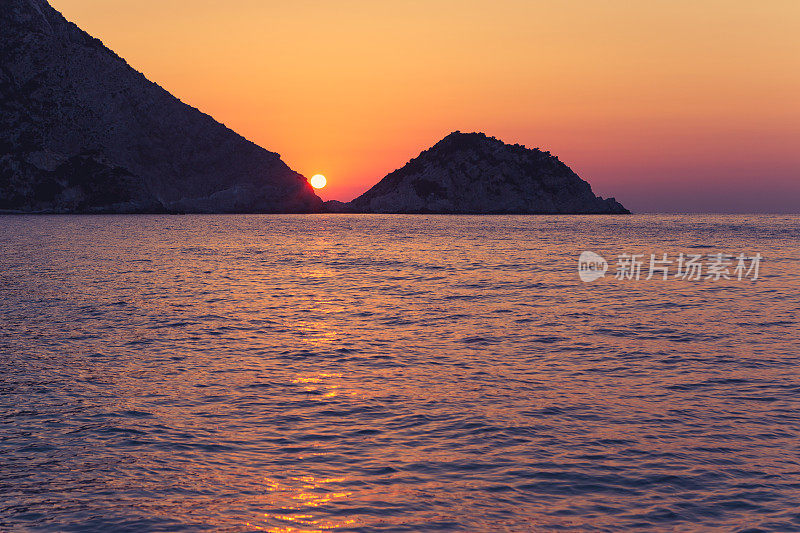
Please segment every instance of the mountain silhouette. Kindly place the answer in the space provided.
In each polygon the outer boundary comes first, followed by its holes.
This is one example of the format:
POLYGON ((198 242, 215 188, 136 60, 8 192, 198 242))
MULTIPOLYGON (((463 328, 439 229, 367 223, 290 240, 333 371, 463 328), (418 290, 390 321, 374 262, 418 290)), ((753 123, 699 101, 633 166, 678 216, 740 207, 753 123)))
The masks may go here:
POLYGON ((346 204, 329 203, 325 206, 332 211, 387 213, 466 213, 482 214, 503 213, 558 214, 630 214, 616 199, 602 199, 592 192, 591 186, 556 157, 547 152, 518 145, 510 145, 481 133, 454 132, 412 160, 402 168, 391 173, 361 196, 346 204))
POLYGON ((28 212, 318 212, 322 204, 304 177, 290 169, 279 156, 252 143, 200 111, 185 104, 129 66, 124 60, 58 13, 44 0, 0 0, 0 210, 28 212))

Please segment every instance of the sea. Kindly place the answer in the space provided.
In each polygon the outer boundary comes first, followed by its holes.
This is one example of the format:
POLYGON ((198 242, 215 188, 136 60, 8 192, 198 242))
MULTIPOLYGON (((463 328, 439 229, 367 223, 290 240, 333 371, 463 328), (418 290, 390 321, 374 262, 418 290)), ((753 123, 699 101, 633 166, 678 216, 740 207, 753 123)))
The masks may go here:
POLYGON ((0 216, 0 532, 437 532, 663 531, 800 532, 800 216, 752 215, 517 216, 337 215, 81 216, 0 216))

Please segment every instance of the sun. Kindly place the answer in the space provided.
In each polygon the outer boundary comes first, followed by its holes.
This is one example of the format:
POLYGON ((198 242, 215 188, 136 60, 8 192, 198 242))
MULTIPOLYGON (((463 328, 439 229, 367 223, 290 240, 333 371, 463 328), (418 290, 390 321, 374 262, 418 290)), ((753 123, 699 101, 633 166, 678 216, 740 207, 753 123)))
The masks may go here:
POLYGON ((316 189, 320 189, 324 188, 327 184, 327 180, 325 176, 320 174, 318 174, 313 176, 310 180, 310 184, 316 189))

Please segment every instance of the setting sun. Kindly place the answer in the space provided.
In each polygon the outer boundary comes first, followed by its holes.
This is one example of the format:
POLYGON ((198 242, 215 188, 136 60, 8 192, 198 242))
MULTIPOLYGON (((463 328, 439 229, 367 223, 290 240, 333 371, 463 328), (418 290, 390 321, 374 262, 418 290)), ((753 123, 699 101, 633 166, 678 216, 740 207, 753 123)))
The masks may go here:
POLYGON ((320 174, 316 174, 311 178, 310 183, 315 189, 320 189, 324 188, 327 184, 327 180, 325 176, 320 174))

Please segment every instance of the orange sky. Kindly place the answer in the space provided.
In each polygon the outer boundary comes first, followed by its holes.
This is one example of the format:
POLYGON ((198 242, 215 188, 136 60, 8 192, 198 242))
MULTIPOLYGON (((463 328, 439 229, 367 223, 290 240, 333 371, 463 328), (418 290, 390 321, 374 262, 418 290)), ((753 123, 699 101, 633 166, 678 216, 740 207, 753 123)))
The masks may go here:
POLYGON ((376 0, 227 0, 51 0, 55 8, 116 51, 149 78, 265 148, 279 153, 292 168, 306 175, 326 174, 329 186, 319 194, 325 199, 349 200, 453 130, 476 131, 552 151, 606 196, 614 196, 635 211, 800 211, 800 2, 796 0, 651 0, 640 2, 616 0, 412 0, 391 2, 376 0))

